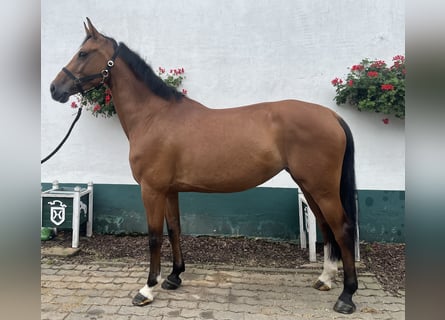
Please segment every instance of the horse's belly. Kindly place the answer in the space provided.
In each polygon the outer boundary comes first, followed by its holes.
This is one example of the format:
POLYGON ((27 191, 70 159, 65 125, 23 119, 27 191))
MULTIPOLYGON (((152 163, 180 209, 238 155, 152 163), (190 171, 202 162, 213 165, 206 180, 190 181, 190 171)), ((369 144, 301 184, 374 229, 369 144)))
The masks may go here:
POLYGON ((179 170, 177 178, 177 185, 181 191, 222 192, 233 192, 245 190, 256 186, 263 183, 281 171, 284 167, 280 156, 276 150, 263 150, 259 152, 244 150, 235 150, 231 152, 217 153, 203 155, 199 158, 195 158, 191 161, 183 164, 179 170))

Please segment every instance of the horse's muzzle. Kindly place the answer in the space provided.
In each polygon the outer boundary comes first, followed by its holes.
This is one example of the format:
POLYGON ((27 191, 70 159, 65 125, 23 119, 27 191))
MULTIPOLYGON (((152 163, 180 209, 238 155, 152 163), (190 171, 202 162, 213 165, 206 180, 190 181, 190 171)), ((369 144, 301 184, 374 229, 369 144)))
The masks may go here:
POLYGON ((58 89, 54 83, 53 82, 50 86, 50 91, 53 99, 59 102, 63 103, 67 102, 70 96, 70 93, 66 91, 58 89))

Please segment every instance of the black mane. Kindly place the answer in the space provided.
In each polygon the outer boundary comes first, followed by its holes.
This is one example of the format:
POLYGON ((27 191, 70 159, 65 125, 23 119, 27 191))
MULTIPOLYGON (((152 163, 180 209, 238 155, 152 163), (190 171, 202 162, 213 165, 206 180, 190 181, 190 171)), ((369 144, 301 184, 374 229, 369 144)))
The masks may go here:
POLYGON ((178 100, 182 98, 183 94, 172 87, 168 85, 159 77, 155 73, 151 67, 137 54, 128 48, 124 43, 120 42, 119 45, 119 56, 123 59, 138 78, 146 84, 153 93, 164 99, 169 100, 174 99, 178 100))

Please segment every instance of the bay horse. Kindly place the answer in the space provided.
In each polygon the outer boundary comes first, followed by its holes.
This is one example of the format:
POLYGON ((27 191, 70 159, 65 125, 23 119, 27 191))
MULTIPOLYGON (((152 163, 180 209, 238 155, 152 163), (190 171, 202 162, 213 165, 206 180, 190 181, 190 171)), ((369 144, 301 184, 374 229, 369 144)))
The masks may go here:
POLYGON ((163 82, 140 56, 125 45, 100 33, 87 17, 86 36, 78 51, 51 83, 50 90, 54 100, 64 103, 74 94, 81 93, 106 83, 111 90, 117 114, 130 145, 129 160, 134 179, 140 184, 142 198, 146 212, 149 235, 150 265, 147 283, 133 298, 133 305, 144 306, 154 300, 154 288, 161 282, 160 256, 165 219, 173 254, 173 270, 162 283, 162 288, 171 290, 179 287, 182 281, 179 276, 185 269, 180 244, 180 222, 178 192, 235 192, 252 188, 266 181, 281 171, 286 170, 301 189, 315 215, 324 239, 324 264, 322 273, 313 286, 320 290, 329 290, 337 271, 337 262, 341 259, 343 263, 344 277, 343 290, 334 306, 334 310, 341 313, 353 313, 356 308, 351 298, 358 288, 354 252, 356 218, 355 195, 354 148, 351 131, 343 119, 333 111, 320 105, 294 100, 261 103, 247 106, 224 109, 211 109, 189 98, 163 82))

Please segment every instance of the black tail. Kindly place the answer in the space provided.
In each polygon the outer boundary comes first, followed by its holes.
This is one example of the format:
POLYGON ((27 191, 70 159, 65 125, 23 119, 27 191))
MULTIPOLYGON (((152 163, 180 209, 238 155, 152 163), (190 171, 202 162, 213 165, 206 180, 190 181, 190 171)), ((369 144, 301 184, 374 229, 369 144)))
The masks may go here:
POLYGON ((354 244, 357 238, 356 229, 356 225, 358 217, 356 203, 356 184, 355 177, 354 154, 354 143, 352 134, 350 128, 343 119, 339 118, 339 122, 343 129, 346 135, 346 148, 343 161, 340 188, 340 196, 342 204, 350 224, 353 242, 354 244))
MULTIPOLYGON (((340 185, 340 194, 341 202, 349 222, 347 230, 351 247, 352 249, 357 238, 356 225, 358 219, 355 194, 356 194, 354 158, 354 143, 352 134, 350 128, 343 119, 339 118, 338 120, 344 131, 346 136, 346 147, 342 167, 342 171, 340 185)), ((327 230, 325 242, 330 245, 330 258, 334 261, 341 259, 341 250, 331 229, 327 230)))

